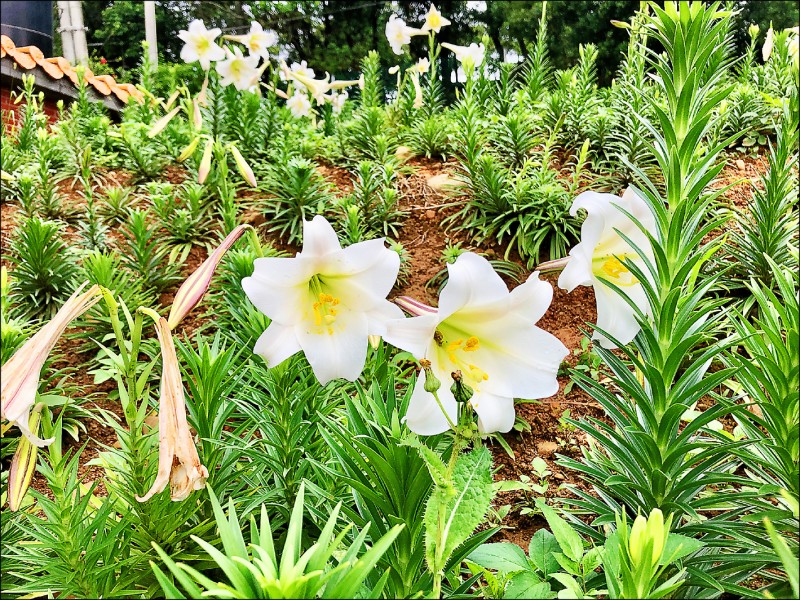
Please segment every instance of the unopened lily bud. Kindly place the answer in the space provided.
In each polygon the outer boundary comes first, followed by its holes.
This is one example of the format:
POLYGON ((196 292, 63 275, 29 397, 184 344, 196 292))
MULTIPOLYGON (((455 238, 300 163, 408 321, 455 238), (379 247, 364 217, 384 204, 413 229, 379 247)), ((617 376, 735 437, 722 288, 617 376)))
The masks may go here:
POLYGON ((179 105, 173 109, 168 113, 157 121, 150 130, 147 135, 149 138, 153 138, 166 128, 166 127, 173 117, 182 109, 179 105))
POLYGON ((169 98, 164 106, 165 111, 170 109, 170 108, 177 99, 179 96, 179 91, 175 91, 169 98))
POLYGON ((207 141, 201 161, 198 171, 198 183, 203 184, 210 173, 211 163, 214 141, 210 139, 207 141))
MULTIPOLYGON (((38 447, 23 436, 19 439, 18 446, 10 466, 8 480, 8 504, 11 511, 17 511, 20 507, 31 482, 36 463, 38 447)), ((43 403, 39 403, 32 409, 29 419, 28 428, 34 435, 38 435, 38 431, 43 403)))
POLYGON ((398 73, 400 69, 400 66, 398 65, 394 65, 388 69, 388 73, 391 75, 394 75, 398 73))
POLYGON ((668 533, 661 510, 656 508, 651 513, 647 521, 643 515, 637 516, 632 527, 629 538, 629 554, 634 565, 642 564, 644 560, 650 560, 650 565, 655 566, 660 559, 668 533), (644 555, 648 542, 651 542, 652 552, 649 557, 644 555))
POLYGON ((193 125, 194 129, 198 131, 202 128, 202 113, 200 107, 200 101, 198 95, 193 101, 193 113, 192 117, 193 125))
POLYGON ((381 337, 377 335, 369 335, 368 338, 369 343, 373 349, 377 349, 380 343, 380 341, 381 337))
POLYGON ((243 224, 236 227, 196 270, 186 279, 176 293, 168 318, 168 323, 170 330, 174 329, 183 319, 202 299, 208 288, 215 269, 227 251, 251 226, 243 224))
POLYGON ((617 20, 611 20, 610 22, 612 26, 623 29, 628 29, 630 28, 630 24, 626 22, 617 20))
POLYGON ((430 361, 426 359, 422 359, 420 362, 425 374, 425 379, 424 388, 427 393, 436 393, 441 387, 441 383, 432 370, 430 361))
POLYGON ((748 33, 751 38, 751 39, 755 39, 758 35, 760 31, 760 28, 758 24, 754 23, 750 25, 748 29, 748 33))
POLYGON ((200 141, 200 137, 195 137, 190 143, 181 153, 176 160, 180 163, 186 161, 189 157, 193 155, 200 141))
POLYGON ((231 144, 229 148, 239 171, 245 181, 252 187, 257 187, 257 182, 253 171, 236 146, 231 144))
POLYGON ((464 383, 463 378, 463 373, 458 369, 450 374, 452 375, 453 383, 450 390, 457 402, 461 402, 466 403, 473 397, 474 391, 471 387, 464 383))

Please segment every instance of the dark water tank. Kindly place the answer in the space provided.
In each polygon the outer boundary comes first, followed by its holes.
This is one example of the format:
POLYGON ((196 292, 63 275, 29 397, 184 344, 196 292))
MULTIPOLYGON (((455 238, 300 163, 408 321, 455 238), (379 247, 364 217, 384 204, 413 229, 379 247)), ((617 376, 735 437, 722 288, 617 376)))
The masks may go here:
POLYGON ((0 33, 9 37, 15 45, 21 47, 31 45, 39 46, 45 57, 52 56, 53 46, 53 1, 36 1, 2 0, 0 4, 0 33))

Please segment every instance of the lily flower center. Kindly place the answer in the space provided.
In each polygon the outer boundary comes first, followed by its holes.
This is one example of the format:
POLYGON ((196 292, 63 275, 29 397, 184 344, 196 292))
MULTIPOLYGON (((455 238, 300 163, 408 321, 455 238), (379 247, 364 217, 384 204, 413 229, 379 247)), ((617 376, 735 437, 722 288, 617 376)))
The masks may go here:
MULTIPOLYGON (((594 257, 592 261, 593 265, 592 271, 597 277, 610 280, 616 285, 625 287, 632 286, 640 282, 633 276, 629 270, 621 261, 619 257, 612 255, 606 255, 604 256, 594 257)), ((625 255, 620 256, 623 258, 635 258, 635 254, 625 255)))
POLYGON ((480 339, 472 335, 466 339, 459 338, 454 335, 449 338, 437 328, 434 336, 434 340, 446 356, 453 370, 460 370, 467 384, 478 392, 478 385, 489 379, 488 374, 473 363, 475 357, 468 355, 480 349, 480 339))
POLYGON ((195 36, 194 41, 197 53, 200 54, 205 54, 210 48, 210 43, 208 39, 201 34, 195 36))
POLYGON ((326 333, 333 336, 333 326, 336 321, 340 299, 323 290, 324 285, 318 276, 314 276, 309 283, 309 291, 311 296, 312 304, 311 318, 318 334, 326 333))

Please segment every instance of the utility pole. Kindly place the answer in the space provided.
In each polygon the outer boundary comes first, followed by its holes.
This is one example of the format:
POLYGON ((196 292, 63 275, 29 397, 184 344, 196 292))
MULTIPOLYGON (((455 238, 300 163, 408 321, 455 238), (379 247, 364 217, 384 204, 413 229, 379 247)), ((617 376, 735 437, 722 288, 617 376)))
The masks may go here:
POLYGON ((58 0, 57 5, 59 14, 60 26, 58 30, 61 34, 63 55, 70 63, 74 63, 75 59, 75 53, 73 41, 72 28, 70 14, 70 1, 58 0))
POLYGON ((148 47, 148 54, 149 62, 153 70, 156 69, 158 61, 157 36, 156 23, 155 4, 155 0, 144 0, 145 34, 148 47))
POLYGON ((75 55, 75 61, 84 65, 88 65, 88 49, 85 31, 82 6, 80 0, 73 0, 69 1, 71 26, 73 37, 73 43, 75 55))

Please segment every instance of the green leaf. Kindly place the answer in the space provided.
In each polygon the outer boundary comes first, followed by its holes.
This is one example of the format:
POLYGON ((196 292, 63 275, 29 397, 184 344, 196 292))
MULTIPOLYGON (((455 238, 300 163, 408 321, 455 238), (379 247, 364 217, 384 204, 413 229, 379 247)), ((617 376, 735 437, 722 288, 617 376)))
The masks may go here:
POLYGON ((436 487, 428 500, 424 517, 426 532, 426 558, 431 568, 438 570, 445 564, 452 553, 482 522, 493 496, 491 467, 492 463, 491 456, 487 448, 483 447, 458 457, 453 475, 453 488, 436 487), (437 538, 440 538, 441 548, 437 548, 437 538))
POLYGON ((694 552, 705 545, 702 541, 677 534, 670 533, 667 540, 659 562, 660 565, 667 565, 694 552))
POLYGON ((552 533, 545 529, 539 529, 533 536, 529 545, 528 553, 531 561, 546 577, 560 568, 558 562, 553 555, 560 551, 560 547, 552 533))
POLYGON ((543 501, 537 499, 536 503, 544 515, 562 551, 566 557, 576 562, 580 561, 583 555, 583 541, 580 535, 563 519, 550 507, 546 505, 543 501))
POLYGON ((507 599, 514 599, 537 598, 546 599, 555 598, 556 594, 551 591, 550 584, 546 582, 542 582, 536 575, 530 572, 522 572, 516 574, 510 581, 503 597, 507 599))
POLYGON ((511 573, 529 570, 530 566, 523 550, 515 544, 506 542, 499 543, 490 543, 481 545, 468 556, 468 560, 473 562, 484 568, 499 571, 505 573, 511 573))

